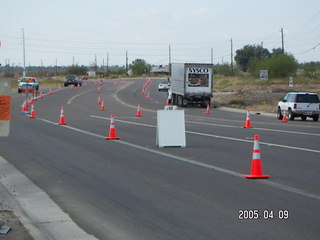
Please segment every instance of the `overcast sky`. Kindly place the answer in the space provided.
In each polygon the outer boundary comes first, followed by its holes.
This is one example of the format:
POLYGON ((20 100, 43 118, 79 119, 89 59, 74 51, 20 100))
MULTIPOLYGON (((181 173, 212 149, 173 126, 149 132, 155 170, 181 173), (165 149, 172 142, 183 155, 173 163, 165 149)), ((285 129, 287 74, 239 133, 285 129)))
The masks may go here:
POLYGON ((171 48, 172 62, 211 62, 211 47, 213 51, 213 63, 230 62, 231 52, 231 37, 233 41, 233 52, 248 44, 263 44, 263 47, 270 50, 281 47, 281 26, 284 32, 284 43, 285 51, 293 54, 299 62, 320 61, 320 0, 232 0, 157 0, 88 0, 1 0, 0 9, 0 62, 3 66, 8 60, 12 64, 23 66, 22 29, 24 27, 26 50, 26 66, 35 65, 54 66, 57 60, 58 65, 69 65, 73 63, 81 65, 88 65, 94 62, 96 54, 98 65, 107 64, 107 52, 109 56, 109 65, 125 65, 126 51, 128 51, 129 63, 138 58, 144 59, 151 64, 167 64, 169 60, 169 44, 171 48))

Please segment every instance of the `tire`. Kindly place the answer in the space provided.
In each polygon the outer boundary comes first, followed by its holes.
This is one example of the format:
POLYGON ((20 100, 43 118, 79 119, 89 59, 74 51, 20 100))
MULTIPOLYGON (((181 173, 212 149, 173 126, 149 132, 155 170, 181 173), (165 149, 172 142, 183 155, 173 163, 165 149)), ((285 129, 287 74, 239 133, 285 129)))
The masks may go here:
POLYGON ((277 116, 278 120, 282 120, 283 118, 282 111, 281 113, 281 109, 282 108, 278 107, 277 116))
POLYGON ((295 117, 294 114, 293 114, 291 109, 289 109, 288 112, 288 116, 289 120, 293 121, 295 117))
POLYGON ((307 117, 308 116, 303 116, 305 115, 301 116, 302 121, 306 121, 307 117))
POLYGON ((314 122, 317 122, 319 119, 319 115, 313 115, 312 117, 314 122))
POLYGON ((67 87, 68 85, 69 84, 64 84, 64 87, 67 87))
POLYGON ((178 101, 177 105, 180 107, 182 107, 183 103, 183 100, 181 95, 178 95, 178 97, 177 101, 178 99, 177 103, 178 101))
POLYGON ((21 93, 23 91, 20 89, 18 89, 18 93, 21 93))

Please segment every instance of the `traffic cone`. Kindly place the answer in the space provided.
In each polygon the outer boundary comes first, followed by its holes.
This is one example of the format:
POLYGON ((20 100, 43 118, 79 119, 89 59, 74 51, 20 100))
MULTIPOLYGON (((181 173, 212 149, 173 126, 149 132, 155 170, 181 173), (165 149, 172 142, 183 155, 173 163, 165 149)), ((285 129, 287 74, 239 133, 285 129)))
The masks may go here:
POLYGON ((167 98, 165 106, 170 106, 169 98, 167 98))
POLYGON ((282 122, 288 122, 287 115, 286 117, 286 112, 284 110, 284 116, 283 114, 282 122))
POLYGON ((260 154, 259 139, 259 135, 254 135, 254 141, 253 154, 252 158, 251 171, 250 175, 243 175, 247 178, 255 179, 262 178, 269 178, 269 175, 264 175, 263 173, 262 166, 262 162, 260 154))
POLYGON ((31 113, 29 117, 30 118, 36 118, 36 115, 34 107, 34 102, 31 106, 31 113))
POLYGON ((97 91, 100 95, 101 91, 101 89, 102 88, 98 87, 97 91))
POLYGON ((253 128, 252 124, 251 126, 250 115, 250 110, 247 110, 246 122, 244 126, 242 127, 245 128, 253 128))
POLYGON ((142 117, 141 111, 140 108, 140 104, 138 104, 138 108, 135 116, 138 117, 142 117))
POLYGON ((43 97, 43 92, 41 90, 40 95, 40 99, 43 99, 44 95, 43 97))
POLYGON ((209 103, 208 105, 207 103, 207 107, 205 113, 206 114, 211 114, 210 107, 209 103))
POLYGON ((58 124, 61 125, 67 125, 66 120, 65 122, 64 111, 64 107, 62 106, 61 108, 60 119, 58 124))
POLYGON ((53 95, 53 92, 51 88, 50 87, 49 94, 49 95, 53 95))
POLYGON ((99 95, 97 103, 99 106, 101 103, 101 97, 99 95))
POLYGON ((117 83, 115 81, 113 85, 114 85, 115 88, 117 85, 117 83))
POLYGON ((148 94, 146 98, 146 100, 150 101, 151 99, 149 92, 148 93, 148 94))
POLYGON ((104 101, 102 99, 101 104, 100 110, 102 111, 106 110, 105 106, 104 105, 104 101))
POLYGON ((28 111, 27 104, 26 100, 24 100, 22 106, 22 111, 20 112, 24 113, 28 111))
POLYGON ((141 95, 144 95, 145 93, 144 89, 143 91, 142 89, 141 95))
POLYGON ((62 92, 62 90, 60 86, 59 87, 58 91, 61 92, 62 92))
POLYGON ((109 132, 109 136, 104 139, 109 140, 116 140, 120 139, 120 138, 116 136, 116 131, 114 119, 115 115, 113 113, 111 116, 110 127, 109 132))

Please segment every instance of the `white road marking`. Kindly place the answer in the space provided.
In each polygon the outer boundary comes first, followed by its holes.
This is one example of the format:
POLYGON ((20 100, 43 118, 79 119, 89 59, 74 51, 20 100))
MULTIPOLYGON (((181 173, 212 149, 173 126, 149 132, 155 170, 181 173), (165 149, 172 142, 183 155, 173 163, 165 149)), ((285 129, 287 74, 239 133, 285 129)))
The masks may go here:
MULTIPOLYGON (((210 134, 197 132, 190 131, 186 131, 186 133, 191 134, 203 136, 208 137, 212 137, 222 139, 235 141, 252 143, 254 141, 243 139, 230 137, 217 135, 210 134)), ((303 148, 291 146, 286 145, 276 144, 265 142, 263 142, 259 141, 260 144, 270 146, 283 148, 297 150, 303 151, 316 153, 320 153, 320 150, 309 149, 307 148, 303 148)), ((155 128, 158 126, 146 124, 134 122, 126 121, 118 119, 116 119, 116 122, 120 122, 129 124, 155 128)), ((102 119, 110 120, 110 118, 98 116, 91 115, 90 117, 102 119)))
MULTIPOLYGON (((149 152, 176 160, 196 166, 205 168, 213 170, 230 175, 244 179, 243 174, 233 171, 204 163, 199 162, 182 157, 157 150, 141 146, 121 140, 113 141, 113 142, 128 146, 134 148, 149 152)), ((262 180, 257 182, 279 189, 289 192, 293 193, 317 200, 320 200, 320 195, 309 193, 303 190, 282 184, 270 181, 271 180, 262 180)), ((39 120, 55 125, 67 128, 74 131, 85 134, 95 137, 104 139, 106 137, 101 135, 82 130, 68 125, 57 125, 57 123, 41 118, 36 118, 39 120)), ((243 142, 253 142, 246 140, 231 138, 227 138, 220 136, 221 138, 233 140, 239 140, 243 142)), ((127 122, 126 120, 122 122, 127 122)), ((154 127, 156 126, 148 125, 154 127)), ((98 117, 101 118, 103 117, 98 117)))

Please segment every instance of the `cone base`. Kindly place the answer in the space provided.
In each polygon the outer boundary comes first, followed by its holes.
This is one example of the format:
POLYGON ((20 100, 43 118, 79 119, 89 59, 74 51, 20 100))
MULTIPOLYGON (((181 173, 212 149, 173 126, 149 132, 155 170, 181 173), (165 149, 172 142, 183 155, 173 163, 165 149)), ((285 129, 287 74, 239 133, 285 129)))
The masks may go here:
POLYGON ((142 117, 142 115, 141 114, 137 114, 134 116, 138 117, 142 117))
POLYGON ((121 138, 119 137, 107 137, 104 139, 109 140, 119 140, 121 138))
POLYGON ((244 175, 244 177, 251 179, 263 179, 268 178, 271 176, 269 175, 244 175))
POLYGON ((243 128, 253 128, 253 126, 243 126, 243 128))
POLYGON ((58 125, 67 125, 67 123, 58 123, 58 125))

